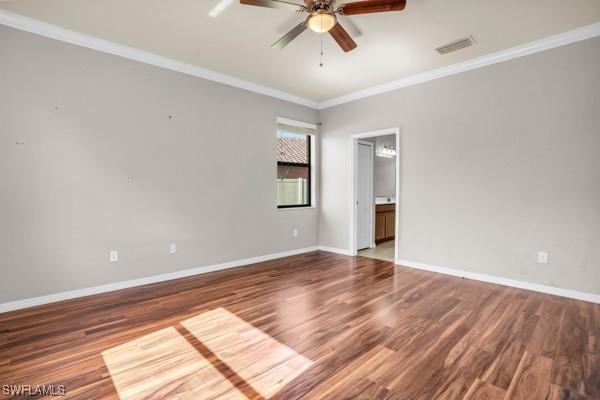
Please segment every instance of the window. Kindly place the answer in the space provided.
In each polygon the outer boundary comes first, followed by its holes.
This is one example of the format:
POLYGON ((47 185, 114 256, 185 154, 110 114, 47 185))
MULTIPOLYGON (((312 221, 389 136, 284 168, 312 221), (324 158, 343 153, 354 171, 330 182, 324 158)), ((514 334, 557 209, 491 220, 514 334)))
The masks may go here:
POLYGON ((277 184, 278 208, 309 207, 312 205, 312 154, 311 149, 314 130, 280 123, 278 124, 277 139, 277 184))

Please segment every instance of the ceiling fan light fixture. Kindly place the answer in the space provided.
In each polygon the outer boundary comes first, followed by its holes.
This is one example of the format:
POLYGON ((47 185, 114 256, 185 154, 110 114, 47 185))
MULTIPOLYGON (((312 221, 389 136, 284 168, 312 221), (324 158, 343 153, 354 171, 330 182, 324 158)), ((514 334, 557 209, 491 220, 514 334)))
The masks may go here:
POLYGON ((329 31, 336 25, 337 21, 336 17, 332 12, 325 10, 318 10, 311 14, 307 19, 306 23, 309 29, 317 33, 325 33, 329 31))

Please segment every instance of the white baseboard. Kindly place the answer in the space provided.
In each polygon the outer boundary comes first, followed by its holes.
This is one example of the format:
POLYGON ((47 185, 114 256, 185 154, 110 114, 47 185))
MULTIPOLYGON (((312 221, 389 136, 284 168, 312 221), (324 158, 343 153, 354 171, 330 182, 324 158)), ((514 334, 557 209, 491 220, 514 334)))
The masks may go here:
POLYGON ((352 256, 353 255, 350 250, 337 248, 325 246, 318 246, 318 249, 322 251, 325 251, 334 253, 348 256, 352 256))
POLYGON ((401 259, 396 262, 397 265, 455 276, 506 286, 529 290, 544 293, 596 303, 600 304, 600 295, 561 288, 505 278, 489 275, 451 268, 437 266, 401 259))
MULTIPOLYGON (((578 291, 522 281, 473 272, 452 268, 437 266, 408 260, 398 259, 395 264, 402 266, 455 276, 485 282, 528 290, 570 298, 600 304, 600 294, 587 293, 578 291)), ((318 246, 319 250, 350 256, 353 256, 349 250, 329 247, 325 246, 318 246)))
POLYGON ((181 278, 252 264, 295 255, 319 250, 319 246, 312 246, 304 248, 266 255, 237 260, 218 264, 194 268, 163 274, 140 278, 132 280, 119 282, 47 295, 0 304, 0 313, 12 311, 36 306, 66 300, 108 292, 181 278))
MULTIPOLYGON (((238 260, 212 265, 130 280, 58 293, 0 304, 0 313, 12 311, 65 300, 109 292, 139 286, 192 276, 276 259, 318 250, 351 256, 351 252, 346 249, 342 249, 325 246, 312 246, 304 248, 238 260)), ((406 260, 398 260, 396 264, 403 266, 491 283, 566 297, 600 304, 600 295, 510 279, 451 268, 437 266, 406 260)))

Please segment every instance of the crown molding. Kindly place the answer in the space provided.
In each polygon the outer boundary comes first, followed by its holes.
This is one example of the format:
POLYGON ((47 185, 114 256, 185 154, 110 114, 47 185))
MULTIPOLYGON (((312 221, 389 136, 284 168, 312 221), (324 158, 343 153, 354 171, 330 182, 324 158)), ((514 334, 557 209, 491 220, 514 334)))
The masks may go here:
POLYGON ((110 54, 137 61, 159 67, 231 86, 316 109, 318 108, 318 102, 254 83, 217 72, 137 49, 94 37, 4 10, 0 10, 0 24, 64 42, 110 54))
POLYGON ((319 110, 328 108, 379 94, 476 69, 584 40, 600 36, 600 22, 487 55, 414 75, 320 102, 287 93, 282 91, 172 59, 80 33, 4 10, 0 9, 0 24, 57 40, 167 69, 235 87, 319 110))
POLYGON ((600 23, 593 24, 511 48, 494 53, 436 69, 358 91, 345 95, 320 102, 317 106, 320 110, 391 91, 429 81, 457 74, 540 52, 584 40, 600 36, 600 23))

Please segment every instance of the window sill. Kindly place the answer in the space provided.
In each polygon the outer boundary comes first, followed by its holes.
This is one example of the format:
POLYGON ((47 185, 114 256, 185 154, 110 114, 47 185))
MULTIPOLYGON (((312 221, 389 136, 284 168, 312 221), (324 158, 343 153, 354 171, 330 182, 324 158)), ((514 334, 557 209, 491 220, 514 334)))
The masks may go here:
POLYGON ((312 205, 314 206, 295 207, 281 208, 277 208, 277 211, 284 211, 297 210, 316 209, 316 206, 312 205))

